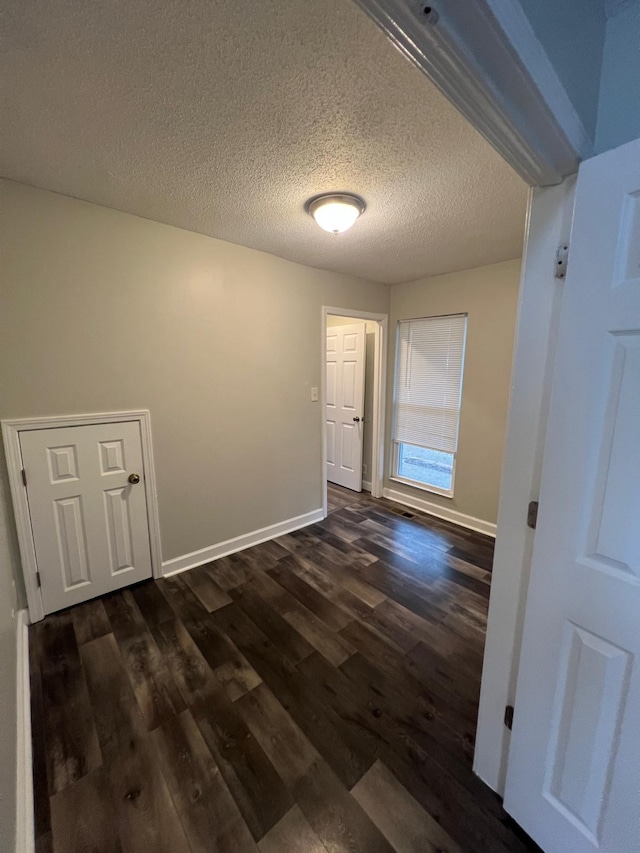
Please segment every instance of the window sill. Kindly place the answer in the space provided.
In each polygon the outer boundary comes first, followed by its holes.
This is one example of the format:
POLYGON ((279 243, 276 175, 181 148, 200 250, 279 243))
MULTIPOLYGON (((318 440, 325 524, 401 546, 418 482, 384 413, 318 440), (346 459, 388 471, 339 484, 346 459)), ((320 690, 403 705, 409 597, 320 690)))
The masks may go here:
POLYGON ((389 477, 389 480, 425 492, 438 495, 446 498, 453 499, 454 495, 454 490, 447 491, 439 489, 436 487, 423 484, 394 475, 389 477))

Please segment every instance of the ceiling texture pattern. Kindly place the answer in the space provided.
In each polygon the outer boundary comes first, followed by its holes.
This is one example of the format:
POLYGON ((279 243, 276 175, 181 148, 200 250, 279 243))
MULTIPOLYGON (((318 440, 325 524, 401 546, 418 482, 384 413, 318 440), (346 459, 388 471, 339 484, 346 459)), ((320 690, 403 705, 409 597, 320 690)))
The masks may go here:
POLYGON ((0 11, 0 108, 0 174, 19 181, 257 249, 312 266, 349 273, 370 280, 394 283, 513 258, 521 255, 527 187, 422 74, 387 39, 351 0, 275 0, 266 3, 252 0, 5 0, 0 11), (356 192, 367 201, 367 211, 351 230, 337 237, 321 230, 303 210, 307 197, 332 190, 356 192))

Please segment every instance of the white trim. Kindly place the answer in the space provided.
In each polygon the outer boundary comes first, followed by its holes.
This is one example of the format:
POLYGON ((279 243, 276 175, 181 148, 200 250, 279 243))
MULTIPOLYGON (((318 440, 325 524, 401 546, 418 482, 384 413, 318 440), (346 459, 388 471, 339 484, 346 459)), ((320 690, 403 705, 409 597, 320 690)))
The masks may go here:
MULTIPOLYGON (((429 485, 395 474, 388 477, 389 481, 396 482, 424 492, 437 495, 449 499, 454 499, 454 494, 453 488, 450 490, 444 490, 434 486, 429 485)), ((398 452, 397 448, 398 442, 393 442, 396 446, 394 468, 397 472, 397 460, 398 452)), ((455 462, 454 467, 455 470, 455 462)))
POLYGON ((153 578, 162 577, 162 557, 156 483, 152 444, 150 416, 149 410, 130 411, 3 420, 2 427, 8 473, 15 517, 25 586, 31 623, 44 619, 44 608, 41 592, 36 582, 37 562, 26 490, 23 484, 21 472, 23 467, 20 444, 20 432, 34 430, 131 421, 138 421, 140 430, 142 455, 145 475, 144 480, 149 528, 149 535, 153 578))
MULTIPOLYGON (((439 495, 443 497, 453 499, 454 495, 456 471, 457 451, 448 455, 453 456, 453 464, 451 484, 451 490, 440 489, 437 487, 416 481, 403 477, 397 473, 399 465, 399 445, 406 442, 400 442, 392 439, 391 457, 392 471, 389 475, 388 479, 423 491, 439 495)), ((395 391, 394 389, 393 416, 395 422, 395 391)))
POLYGON ((364 491, 371 492, 371 483, 372 482, 363 480, 362 483, 362 490, 364 491))
POLYGON ((163 562, 163 576, 167 577, 202 565, 227 555, 235 553, 278 537, 323 520, 326 516, 325 512, 321 508, 221 542, 211 546, 163 562))
POLYGON ((388 328, 389 321, 387 313, 374 313, 353 309, 330 306, 321 306, 321 366, 320 389, 321 451, 321 470, 324 518, 327 514, 327 493, 326 466, 327 454, 325 421, 326 403, 326 342, 327 316, 334 315, 375 322, 373 387, 372 452, 370 489, 373 497, 382 497, 383 491, 384 457, 384 439, 386 404, 386 387, 388 328))
POLYGON ((472 3, 456 0, 435 5, 436 14, 428 21, 424 15, 424 4, 415 0, 355 0, 402 52, 410 58, 520 175, 529 185, 542 186, 559 183, 563 177, 576 171, 579 161, 587 152, 576 115, 567 97, 551 97, 551 81, 546 63, 542 70, 536 60, 540 58, 530 50, 524 58, 518 52, 522 39, 515 45, 507 32, 512 30, 510 20, 519 4, 497 0, 476 0, 472 3), (561 101, 562 113, 557 117, 551 108, 561 101))
POLYGON ((383 491, 383 496, 390 500, 466 528, 492 537, 496 537, 496 524, 479 519, 431 502, 418 497, 408 496, 403 493, 386 487, 383 491))
POLYGON ((32 764, 31 712, 30 701, 29 650, 28 628, 29 620, 27 609, 18 611, 16 618, 17 673, 16 687, 17 707, 16 752, 16 853, 33 853, 35 845, 34 806, 32 764))

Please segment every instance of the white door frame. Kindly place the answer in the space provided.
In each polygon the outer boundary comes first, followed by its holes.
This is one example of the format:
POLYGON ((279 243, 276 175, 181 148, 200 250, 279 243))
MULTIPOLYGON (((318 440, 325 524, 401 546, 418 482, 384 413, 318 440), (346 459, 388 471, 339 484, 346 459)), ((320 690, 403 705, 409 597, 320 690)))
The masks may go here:
POLYGON ((20 443, 20 432, 35 430, 134 421, 139 422, 145 476, 144 483, 147 505, 152 571, 154 579, 162 577, 162 558, 155 471, 153 458, 150 416, 149 409, 111 413, 16 419, 10 419, 1 421, 9 479, 13 503, 25 586, 31 623, 44 619, 44 609, 41 591, 36 581, 37 562, 26 489, 22 477, 23 464, 20 443))
POLYGON ((322 473, 323 515, 327 517, 327 482, 326 473, 327 453, 326 430, 326 341, 327 319, 328 315, 334 315, 367 321, 376 322, 374 349, 373 398, 371 492, 373 497, 382 497, 384 466, 384 433, 386 398, 386 379, 388 336, 388 314, 374 313, 352 309, 322 305, 321 314, 321 361, 320 406, 322 445, 321 469, 322 473))
POLYGON ((535 189, 530 193, 514 347, 510 397, 500 491, 497 530, 473 767, 476 774, 501 796, 504 792, 511 733, 504 723, 505 707, 514 704, 533 543, 535 532, 526 523, 528 503, 538 499, 555 351, 557 321, 559 316, 563 282, 555 277, 555 254, 558 246, 569 242, 575 190, 575 178, 571 177, 558 186, 535 189))
POLYGON ((640 680, 634 656, 639 656, 638 619, 640 586, 633 572, 638 536, 624 512, 637 504, 632 476, 623 465, 635 467, 638 390, 632 387, 637 375, 632 342, 637 346, 640 321, 636 207, 639 178, 640 138, 584 163, 578 176, 567 275, 560 312, 541 479, 540 510, 535 538, 515 701, 515 712, 504 807, 547 853, 640 851, 637 778, 640 759, 635 717, 640 709, 640 680))

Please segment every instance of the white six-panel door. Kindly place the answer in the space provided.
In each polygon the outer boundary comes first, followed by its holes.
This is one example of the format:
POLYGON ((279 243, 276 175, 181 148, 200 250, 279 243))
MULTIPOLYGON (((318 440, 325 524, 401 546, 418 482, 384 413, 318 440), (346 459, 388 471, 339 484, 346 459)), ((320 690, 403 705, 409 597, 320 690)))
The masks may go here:
POLYGON ((46 614, 150 577, 152 571, 140 428, 138 421, 123 422, 26 431, 20 432, 20 445, 27 484, 27 496, 44 608, 46 614), (139 483, 129 482, 129 475, 139 475, 139 483))
POLYGON ((547 853, 629 853, 640 850, 640 502, 640 140, 584 162, 579 172, 568 268, 561 314, 530 587, 528 597, 504 806, 547 853))
POLYGON ((362 490, 362 471, 366 329, 366 322, 361 321, 346 325, 327 328, 326 408, 327 480, 357 491, 362 490))

